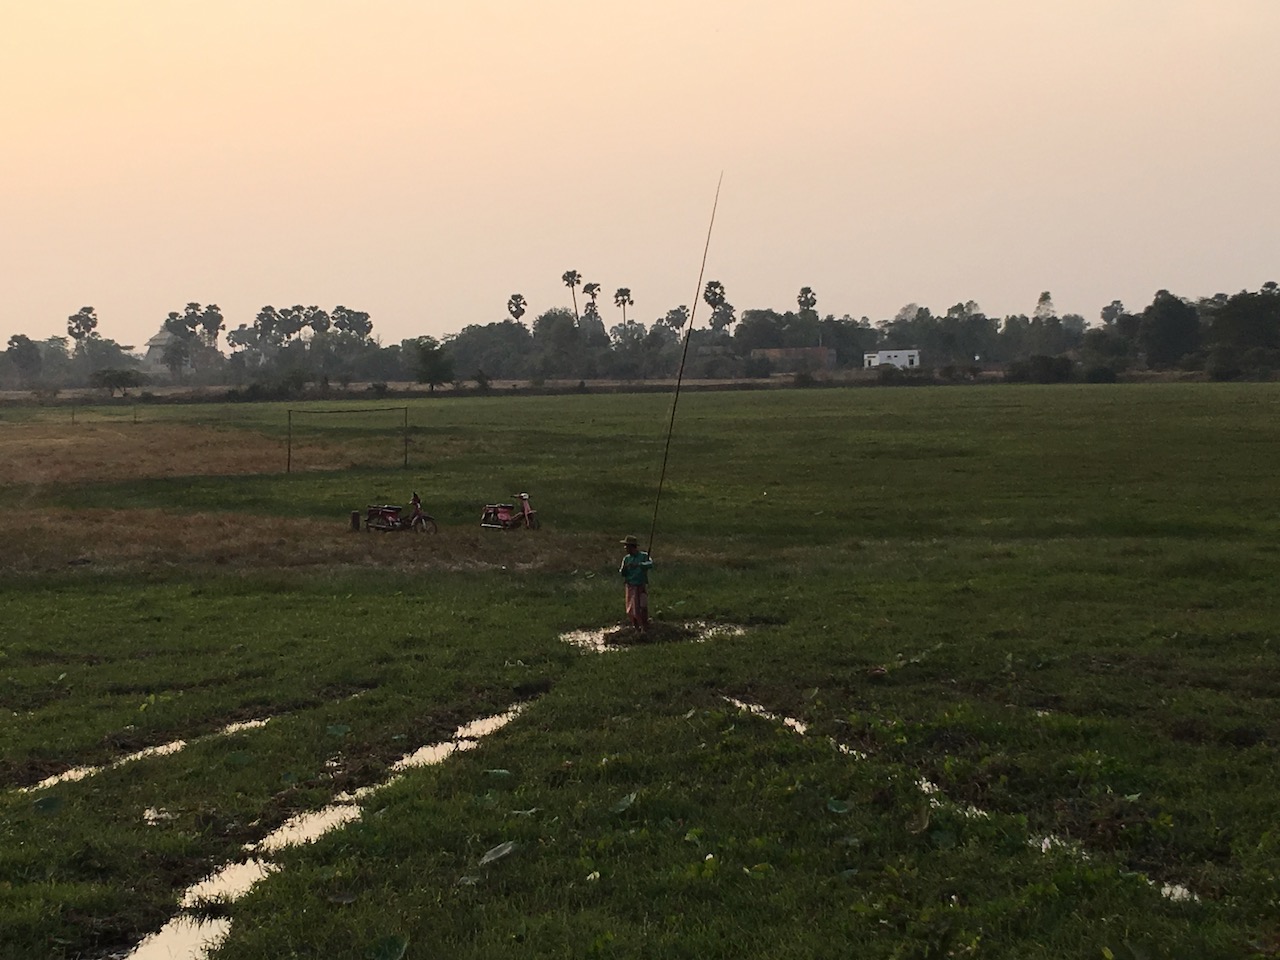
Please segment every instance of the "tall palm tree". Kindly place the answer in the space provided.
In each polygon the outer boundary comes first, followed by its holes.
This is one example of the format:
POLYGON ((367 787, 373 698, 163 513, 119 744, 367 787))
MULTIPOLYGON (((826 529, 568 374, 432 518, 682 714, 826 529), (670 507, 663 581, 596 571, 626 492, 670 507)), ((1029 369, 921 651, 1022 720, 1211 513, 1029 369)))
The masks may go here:
POLYGON ((625 287, 617 289, 614 295, 614 299, 615 305, 621 307, 623 316, 623 323, 625 327, 627 322, 626 315, 626 307, 629 305, 634 305, 630 289, 625 287))
POLYGON ((518 322, 525 313, 527 304, 525 297, 521 294, 517 293, 511 295, 507 302, 507 308, 509 313, 513 319, 518 322))
POLYGON ((798 295, 797 302, 801 312, 812 311, 816 305, 817 300, 816 296, 810 287, 806 286, 801 288, 798 295))
POLYGON ((576 287, 582 283, 580 272, 572 269, 562 274, 562 280, 566 286, 570 288, 573 301, 574 313, 576 322, 580 319, 576 299, 576 287))

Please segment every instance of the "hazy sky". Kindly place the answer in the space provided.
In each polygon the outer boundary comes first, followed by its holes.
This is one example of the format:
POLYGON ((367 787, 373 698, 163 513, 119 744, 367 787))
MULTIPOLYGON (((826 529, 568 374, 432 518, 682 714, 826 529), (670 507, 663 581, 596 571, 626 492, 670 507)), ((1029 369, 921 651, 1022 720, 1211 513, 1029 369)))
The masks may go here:
POLYGON ((139 346, 188 301, 220 303, 230 327, 249 322, 264 304, 344 305, 369 312, 384 343, 504 319, 508 295, 524 293, 534 314, 570 300, 559 276, 572 268, 607 292, 606 322, 614 322, 613 289, 630 286, 642 322, 693 299, 716 178, 725 175, 707 271, 738 308, 792 308, 800 286, 814 287, 820 312, 885 319, 911 300, 938 310, 971 298, 992 315, 1032 311, 1040 291, 1091 320, 1114 297, 1140 308, 1162 287, 1192 298, 1280 280, 1280 58, 1280 1, 1264 0, 519 0, 0 0, 0 337, 64 335, 67 315, 93 304, 104 336, 139 346))

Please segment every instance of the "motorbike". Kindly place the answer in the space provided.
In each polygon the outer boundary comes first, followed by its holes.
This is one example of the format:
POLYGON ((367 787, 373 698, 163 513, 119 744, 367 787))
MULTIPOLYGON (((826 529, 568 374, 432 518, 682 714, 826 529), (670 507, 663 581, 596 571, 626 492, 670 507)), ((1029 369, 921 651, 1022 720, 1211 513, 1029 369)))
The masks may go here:
POLYGON ((396 531, 411 531, 419 533, 438 533, 438 526, 434 518, 423 510, 421 500, 418 494, 414 492, 410 501, 411 513, 406 517, 401 515, 402 507, 397 505, 368 505, 365 520, 365 531, 391 532, 396 531))
POLYGON ((491 529, 512 529, 517 528, 538 529, 540 525, 536 511, 531 506, 528 493, 520 493, 512 497, 518 503, 498 503, 485 505, 481 519, 481 527, 491 529))

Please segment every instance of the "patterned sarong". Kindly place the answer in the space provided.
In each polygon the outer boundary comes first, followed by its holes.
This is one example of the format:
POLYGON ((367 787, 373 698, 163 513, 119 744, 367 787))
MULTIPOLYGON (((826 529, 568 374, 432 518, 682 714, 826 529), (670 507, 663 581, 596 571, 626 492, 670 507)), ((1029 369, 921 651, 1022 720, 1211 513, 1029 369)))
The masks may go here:
POLYGON ((646 628, 649 623, 647 584, 625 584, 625 600, 626 614, 632 626, 639 628, 646 628))

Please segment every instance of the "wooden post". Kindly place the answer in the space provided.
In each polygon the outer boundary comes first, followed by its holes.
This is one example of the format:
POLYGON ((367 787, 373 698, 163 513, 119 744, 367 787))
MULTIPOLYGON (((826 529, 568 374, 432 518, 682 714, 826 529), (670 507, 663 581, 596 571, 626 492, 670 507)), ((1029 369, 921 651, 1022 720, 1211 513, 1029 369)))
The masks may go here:
POLYGON ((358 510, 352 510, 350 517, 351 530, 354 532, 360 532, 360 514, 358 510))
POLYGON ((287 451, 286 474, 291 473, 291 449, 292 427, 292 410, 287 410, 287 451))
POLYGON ((403 407, 404 421, 403 435, 404 449, 404 458, 403 465, 406 470, 408 467, 409 438, 408 415, 408 407, 403 407))

